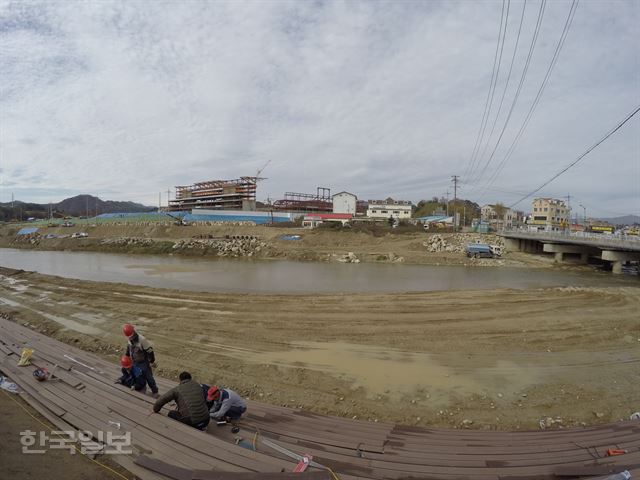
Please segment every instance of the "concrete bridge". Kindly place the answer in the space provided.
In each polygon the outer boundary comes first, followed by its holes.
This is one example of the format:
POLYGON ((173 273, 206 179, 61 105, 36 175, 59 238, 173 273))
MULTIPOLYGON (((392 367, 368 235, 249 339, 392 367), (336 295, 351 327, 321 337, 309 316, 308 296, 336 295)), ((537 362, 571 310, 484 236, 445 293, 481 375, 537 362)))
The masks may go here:
POLYGON ((505 246, 507 250, 535 253, 555 253, 555 262, 563 262, 568 257, 583 263, 587 263, 589 256, 612 262, 612 272, 618 274, 622 272, 622 265, 631 261, 640 261, 640 237, 632 236, 617 236, 602 234, 551 232, 535 232, 515 230, 506 230, 498 234, 505 239, 505 246))

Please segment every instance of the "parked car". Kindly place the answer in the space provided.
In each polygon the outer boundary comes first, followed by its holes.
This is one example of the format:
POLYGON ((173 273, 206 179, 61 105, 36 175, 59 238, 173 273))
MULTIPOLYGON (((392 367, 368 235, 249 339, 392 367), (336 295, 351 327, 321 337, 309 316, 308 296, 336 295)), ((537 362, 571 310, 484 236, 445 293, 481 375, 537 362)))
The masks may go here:
POLYGON ((76 232, 71 235, 71 238, 84 238, 88 237, 88 234, 84 232, 76 232))

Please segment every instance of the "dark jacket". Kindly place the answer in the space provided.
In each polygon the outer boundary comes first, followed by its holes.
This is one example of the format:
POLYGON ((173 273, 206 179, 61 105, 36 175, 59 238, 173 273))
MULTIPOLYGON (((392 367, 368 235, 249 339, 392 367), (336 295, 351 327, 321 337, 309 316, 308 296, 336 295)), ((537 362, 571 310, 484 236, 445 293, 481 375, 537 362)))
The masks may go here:
POLYGON ((155 363, 155 355, 151 343, 144 337, 136 332, 128 342, 125 355, 131 357, 134 363, 138 364, 145 363, 155 363))
POLYGON ((155 403, 153 409, 156 413, 160 411, 163 406, 171 401, 175 401, 177 405, 177 410, 181 417, 190 419, 191 424, 196 424, 206 420, 210 417, 200 384, 190 379, 184 381, 161 396, 155 403))
POLYGON ((140 391, 145 389, 146 385, 146 380, 141 369, 138 366, 134 365, 129 369, 121 368, 122 376, 118 379, 118 383, 130 388, 133 387, 136 391, 140 391))

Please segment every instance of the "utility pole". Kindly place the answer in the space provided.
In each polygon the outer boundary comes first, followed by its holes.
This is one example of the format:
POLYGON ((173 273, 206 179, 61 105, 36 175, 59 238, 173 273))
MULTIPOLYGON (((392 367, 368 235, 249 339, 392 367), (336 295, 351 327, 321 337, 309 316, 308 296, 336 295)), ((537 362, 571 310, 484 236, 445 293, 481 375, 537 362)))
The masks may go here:
POLYGON ((454 203, 453 208, 454 212, 453 219, 454 232, 457 231, 457 186, 459 177, 458 175, 454 175, 453 174, 452 179, 454 186, 454 203))
POLYGON ((446 195, 446 212, 447 218, 449 215, 449 191, 447 188, 446 195))
POLYGON ((170 189, 168 189, 167 192, 167 208, 169 208, 170 194, 170 189))
POLYGON ((570 215, 571 208, 570 207, 570 199, 571 197, 569 193, 566 198, 567 198, 567 213, 566 217, 568 221, 567 223, 568 223, 567 227, 569 230, 570 231, 571 230, 570 219, 571 218, 570 215))
POLYGON ((12 191, 11 202, 11 211, 12 219, 17 217, 15 213, 14 200, 14 194, 12 191))
POLYGON ((160 212, 161 208, 161 192, 159 192, 159 197, 158 208, 158 212, 160 212))
POLYGON ((89 219, 89 196, 87 193, 86 198, 86 222, 88 225, 89 219))
POLYGON ((581 204, 579 205, 582 209, 583 207, 584 218, 583 223, 583 227, 586 228, 587 218, 586 211, 586 207, 581 204))

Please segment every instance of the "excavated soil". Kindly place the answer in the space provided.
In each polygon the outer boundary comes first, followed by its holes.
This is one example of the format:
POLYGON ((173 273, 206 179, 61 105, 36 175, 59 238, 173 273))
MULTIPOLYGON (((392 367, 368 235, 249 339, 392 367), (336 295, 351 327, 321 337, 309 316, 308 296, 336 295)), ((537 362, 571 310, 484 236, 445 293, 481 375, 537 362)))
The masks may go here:
MULTIPOLYGON (((15 321, 69 343, 100 354, 116 362, 124 346, 121 324, 131 322, 154 343, 159 366, 155 374, 174 378, 181 370, 189 370, 202 382, 230 386, 252 399, 353 418, 458 428, 521 429, 554 428, 619 420, 640 409, 640 286, 591 288, 570 287, 517 290, 448 291, 402 294, 281 295, 211 294, 74 280, 0 268, 0 312, 15 321)), ((408 252, 423 246, 419 239, 405 238, 408 252)), ((375 253, 374 244, 365 247, 375 253)))

